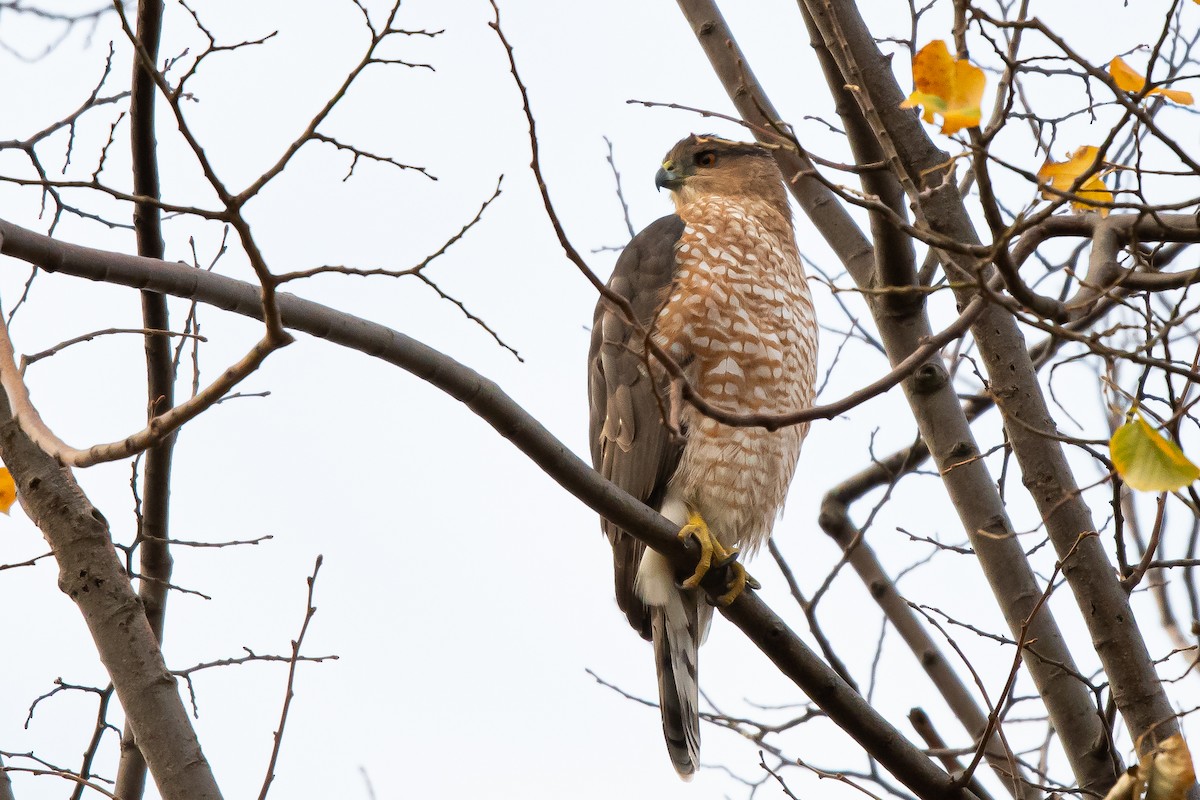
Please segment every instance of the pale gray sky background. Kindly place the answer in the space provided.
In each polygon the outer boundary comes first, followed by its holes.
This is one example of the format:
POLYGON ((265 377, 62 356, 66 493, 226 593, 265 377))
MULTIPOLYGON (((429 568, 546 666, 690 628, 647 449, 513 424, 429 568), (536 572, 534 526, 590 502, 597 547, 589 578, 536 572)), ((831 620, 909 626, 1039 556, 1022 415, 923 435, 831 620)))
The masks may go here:
MULTIPOLYGON (((719 769, 706 770, 689 786, 676 779, 662 744, 657 713, 596 684, 585 668, 644 698, 656 692, 651 652, 628 627, 612 600, 610 556, 595 517, 465 409, 405 372, 303 336, 240 388, 272 395, 222 404, 186 427, 175 453, 172 534, 206 542, 274 536, 259 547, 176 550, 175 583, 211 596, 171 595, 165 651, 177 668, 243 653, 286 653, 304 615, 305 580, 318 553, 325 556, 305 652, 340 660, 301 668, 272 797, 367 798, 361 767, 380 798, 718 798, 748 791, 719 769)), ((439 181, 366 163, 343 184, 349 157, 312 144, 247 211, 275 271, 330 264, 401 268, 418 262, 470 219, 503 173, 503 193, 478 226, 428 273, 522 353, 522 365, 418 281, 330 276, 289 287, 292 291, 412 334, 495 380, 574 450, 586 454, 585 358, 594 291, 561 255, 529 174, 526 123, 484 0, 409 0, 398 17, 402 28, 446 29, 443 36, 397 40, 395 55, 432 64, 436 71, 373 67, 324 129, 361 147, 429 168, 439 181)), ((626 99, 662 100, 728 112, 729 104, 673 2, 580 3, 506 0, 502 18, 532 98, 550 190, 573 242, 583 252, 627 239, 602 137, 611 138, 637 228, 670 211, 668 197, 654 192, 653 173, 669 145, 693 130, 746 138, 735 126, 681 112, 626 105, 626 99)), ((281 32, 264 46, 213 57, 196 80, 187 113, 222 176, 237 188, 271 164, 357 60, 366 41, 359 12, 348 2, 225 2, 196 2, 197 13, 223 43, 281 32)), ((26 728, 28 705, 58 678, 77 685, 107 683, 76 608, 56 589, 53 565, 0 572, 5 645, 0 662, 0 747, 75 766, 91 732, 95 697, 71 692, 43 702, 26 728)), ((840 555, 814 521, 822 493, 879 455, 911 442, 915 428, 895 391, 844 418, 814 425, 777 539, 810 594, 840 555)), ((140 427, 145 402, 141 339, 113 336, 78 346, 29 369, 34 399, 52 428, 74 445, 114 440, 140 427)), ((257 796, 283 696, 286 667, 256 664, 199 673, 199 736, 227 798, 257 796)), ((834 118, 795 4, 787 0, 725 2, 728 20, 773 99, 809 146, 836 159, 842 151, 816 115, 834 118)), ((79 29, 43 60, 30 64, 0 52, 0 139, 25 136, 74 109, 99 78, 109 40, 117 40, 115 88, 129 71, 129 50, 110 14, 89 38, 79 29)), ((141 327, 137 292, 42 274, 12 328, 18 352, 32 353, 94 328, 141 327)), ((701 656, 701 685, 726 712, 779 718, 789 712, 755 712, 745 701, 774 705, 806 701, 737 631, 719 619, 701 656)), ((894 572, 931 554, 895 528, 957 542, 963 535, 931 477, 909 479, 872 538, 894 572)), ((943 553, 900 585, 913 601, 947 608, 981 628, 1002 628, 973 560, 943 553)), ((848 571, 823 602, 822 618, 836 647, 865 686, 880 628, 875 606, 848 571)), ((889 638, 878 670, 877 706, 905 732, 907 709, 920 703, 956 743, 964 738, 907 652, 889 638)), ((1160 19, 1106 0, 1068 28, 1073 42, 1100 61, 1150 39, 1160 19)), ((79 471, 80 481, 124 542, 135 530, 127 462, 79 471)), ((258 337, 257 324, 203 307, 201 364, 208 380, 258 337)), ((162 113, 160 138, 164 196, 183 203, 212 203, 193 161, 162 113)), ((863 768, 852 744, 830 724, 816 720, 788 739, 788 750, 819 767, 863 768)), ((703 761, 755 780, 761 776, 755 749, 734 734, 704 727, 703 761)), ((833 399, 887 370, 882 356, 851 341, 823 397, 833 399)), ((220 228, 184 217, 165 224, 168 259, 190 260, 189 236, 205 262, 215 254, 220 228)), ((16 562, 45 552, 42 538, 19 509, 0 523, 0 563, 16 562)), ((109 109, 90 114, 79 130, 71 175, 90 175, 116 112, 109 109)), ((768 601, 809 639, 804 620, 768 556, 752 568, 768 601)), ((994 696, 1012 659, 1008 648, 959 634, 994 696)), ((132 252, 132 235, 66 217, 56 234, 66 240, 132 252)), ((35 190, 0 185, 0 215, 44 231, 35 190)), ((27 54, 41 51, 48 28, 0 14, 0 39, 27 54)), ((186 13, 169 2, 163 56, 203 46, 186 13)), ((828 291, 814 283, 828 365, 847 324, 828 291)), ((906 7, 882 0, 864 4, 877 33, 906 35, 906 7)), ((849 789, 792 769, 787 780, 800 797, 850 797, 849 789)), ((14 777, 19 799, 62 797, 71 789, 57 778, 14 777)), ((0 297, 11 310, 28 274, 23 264, 0 258, 0 297)), ((104 174, 126 186, 128 140, 122 127, 104 174)), ((798 229, 805 254, 838 274, 817 236, 802 219, 798 229)), ((1079 415, 1096 418, 1095 382, 1081 369, 1079 415)), ((1062 131, 1063 152, 1098 132, 1079 119, 1062 131)), ((949 38, 948 18, 930 13, 918 39, 949 38)), ((76 203, 117 216, 128 211, 82 192, 76 203)), ((1053 603, 1064 625, 1079 635, 1077 619, 1065 595, 1053 603)), ((243 259, 231 252, 216 269, 248 279, 243 259)), ((1019 528, 1031 520, 1023 495, 1012 492, 1019 528)), ((101 752, 110 775, 119 737, 111 734, 101 752)), ((605 276, 615 257, 601 252, 590 261, 605 276)), ((5 174, 24 168, 14 155, 0 155, 5 174)), ((1019 154, 1036 168, 1041 158, 1025 144, 1019 154)), ((907 86, 907 57, 896 59, 907 86)), ((940 319, 953 309, 937 298, 940 319)))

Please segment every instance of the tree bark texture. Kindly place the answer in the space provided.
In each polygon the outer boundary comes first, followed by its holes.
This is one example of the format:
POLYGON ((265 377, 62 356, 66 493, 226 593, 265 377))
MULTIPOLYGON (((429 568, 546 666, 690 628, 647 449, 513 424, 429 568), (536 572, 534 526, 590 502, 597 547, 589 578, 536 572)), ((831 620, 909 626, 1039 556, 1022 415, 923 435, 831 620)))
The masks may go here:
MULTIPOLYGON (((990 382, 989 389, 1002 413, 1007 434, 1025 483, 1038 507, 1107 676, 1115 702, 1141 754, 1153 750, 1158 742, 1178 732, 1179 726, 1131 610, 1127 596, 1097 536, 1095 526, 1056 435, 1057 430, 1013 315, 1001 306, 991 306, 972 327, 990 382)), ((879 51, 855 5, 845 0, 804 0, 843 73, 861 75, 856 96, 868 119, 875 115, 896 151, 888 154, 915 192, 910 197, 931 230, 967 245, 980 241, 947 167, 950 157, 933 144, 914 112, 898 108, 904 98, 886 58, 879 51)), ((946 253, 943 260, 960 304, 970 301, 977 290, 969 284, 990 279, 991 271, 958 254, 946 253)))
POLYGON ((221 800, 220 792, 193 729, 174 677, 166 666, 158 642, 113 545, 105 518, 87 499, 69 471, 31 442, 13 419, 6 397, 0 392, 0 452, 15 481, 22 506, 44 534, 59 565, 59 586, 78 606, 164 800, 221 800))
MULTIPOLYGON (((169 435, 145 453, 141 496, 142 505, 139 535, 139 593, 149 622, 160 644, 163 640, 169 584, 174 565, 168 541, 171 464, 175 435, 169 435)), ((159 200, 160 188, 155 130, 157 85, 141 60, 135 57, 131 82, 130 115, 131 154, 134 194, 159 200)), ((169 337, 166 333, 144 335, 147 372, 147 420, 173 407, 175 372, 169 337)), ((147 765, 138 748, 132 728, 127 724, 123 730, 115 793, 123 800, 138 800, 144 793, 147 765)), ((134 227, 140 255, 162 259, 165 252, 159 208, 151 201, 134 205, 134 227)), ((152 61, 157 60, 163 17, 163 0, 138 0, 137 36, 152 61)), ((143 326, 148 330, 167 331, 170 327, 167 302, 162 294, 142 292, 143 326)))
MULTIPOLYGON (((936 356, 901 384, 923 439, 932 454, 951 499, 1015 639, 1024 628, 1037 645, 1023 654, 1025 665, 1038 688, 1080 786, 1102 792, 1115 781, 1121 767, 1112 757, 1107 730, 1087 686, 1073 677, 1078 673, 1066 642, 1048 609, 1033 613, 1043 593, 1013 529, 993 479, 981 459, 970 460, 980 452, 941 357, 936 356)), ((776 152, 785 176, 801 176, 789 183, 802 208, 839 257, 858 287, 874 289, 888 273, 878 269, 873 247, 857 229, 833 192, 809 176, 815 167, 802 156, 782 148, 776 152)), ((780 117, 757 82, 712 0, 678 0, 737 110, 749 123, 766 126, 779 123, 780 117)), ((891 364, 899 363, 932 332, 923 304, 873 301, 869 305, 891 364)), ((835 94, 845 81, 832 75, 835 94)), ((970 727, 971 718, 959 718, 970 727)))

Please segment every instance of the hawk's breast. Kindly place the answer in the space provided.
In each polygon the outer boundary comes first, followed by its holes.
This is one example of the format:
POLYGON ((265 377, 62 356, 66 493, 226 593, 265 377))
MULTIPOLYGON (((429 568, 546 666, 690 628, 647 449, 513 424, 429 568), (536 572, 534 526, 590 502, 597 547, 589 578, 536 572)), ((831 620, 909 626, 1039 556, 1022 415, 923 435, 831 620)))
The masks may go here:
MULTIPOLYGON (((735 413, 785 413, 812 405, 816 364, 816 325, 812 302, 789 220, 767 203, 707 197, 678 210, 686 224, 676 249, 676 276, 656 323, 656 338, 685 367, 690 384, 704 400, 735 413)), ((762 428, 730 426, 715 422, 689 406, 682 414, 688 438, 670 489, 702 514, 723 542, 753 549, 765 541, 785 499, 807 424, 769 432, 762 428)))

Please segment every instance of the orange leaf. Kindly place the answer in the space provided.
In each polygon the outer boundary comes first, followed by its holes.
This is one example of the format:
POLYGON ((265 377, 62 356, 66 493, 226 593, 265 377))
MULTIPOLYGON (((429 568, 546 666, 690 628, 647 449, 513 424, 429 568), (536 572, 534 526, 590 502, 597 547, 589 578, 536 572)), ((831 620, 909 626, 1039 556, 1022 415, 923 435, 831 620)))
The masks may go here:
MULTIPOLYGON (((1085 146, 1077 149, 1068 155, 1068 160, 1064 162, 1057 162, 1047 159, 1037 174, 1039 182, 1061 192, 1069 192, 1076 180, 1086 172, 1090 171, 1097 162, 1098 148, 1093 146, 1085 146)), ((1089 198, 1095 202, 1112 203, 1115 198, 1102 180, 1102 172, 1091 176, 1072 193, 1079 198, 1089 198)), ((1099 211, 1102 216, 1107 216, 1110 210, 1106 208, 1099 208, 1084 199, 1073 199, 1070 204, 1074 209, 1082 211, 1099 211)), ((1057 199, 1059 195, 1043 190, 1042 196, 1047 199, 1057 199)))
MULTIPOLYGON (((1126 92, 1135 93, 1141 92, 1147 83, 1145 77, 1135 71, 1120 57, 1116 57, 1109 63, 1109 71, 1118 87, 1126 92)), ((1183 90, 1165 89, 1160 87, 1149 90, 1145 96, 1160 95, 1181 105, 1192 105, 1194 100, 1192 94, 1183 90)))
POLYGON ((16 490, 15 483, 8 469, 0 466, 0 513, 8 514, 11 507, 16 499, 16 490))
POLYGON ((943 119, 941 132, 948 135, 965 128, 978 126, 981 118, 980 104, 986 80, 983 71, 966 61, 952 58, 944 41, 936 40, 924 46, 913 58, 913 77, 915 90, 899 107, 906 108, 923 107, 923 121, 933 123, 935 113, 941 114, 943 119))

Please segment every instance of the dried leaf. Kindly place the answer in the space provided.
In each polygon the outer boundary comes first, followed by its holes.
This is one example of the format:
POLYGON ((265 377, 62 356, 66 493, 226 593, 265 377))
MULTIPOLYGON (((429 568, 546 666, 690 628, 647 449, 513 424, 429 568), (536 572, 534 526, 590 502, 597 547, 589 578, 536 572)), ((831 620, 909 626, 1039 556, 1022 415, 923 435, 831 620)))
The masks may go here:
POLYGON ((16 490, 15 483, 8 469, 0 466, 0 513, 8 514, 12 506, 16 499, 16 490))
MULTIPOLYGON (((1118 87, 1127 92, 1138 93, 1145 88, 1146 80, 1144 76, 1136 72, 1120 57, 1116 57, 1109 63, 1109 71, 1118 87)), ((1186 91, 1157 87, 1148 91, 1146 97, 1159 95, 1182 105, 1192 105, 1194 101, 1193 95, 1186 91)))
POLYGON ((1106 795, 1105 800, 1184 800, 1195 781, 1195 775, 1190 752, 1181 735, 1177 733, 1159 744, 1157 748, 1142 756, 1137 766, 1129 768, 1106 795))
POLYGON ((982 70, 966 61, 952 58, 944 41, 937 39, 924 46, 913 58, 914 92, 901 104, 901 108, 923 107, 922 120, 933 124, 935 112, 943 117, 941 133, 952 134, 964 128, 979 126, 981 116, 980 106, 986 79, 982 70))
POLYGON ((1135 409, 1131 419, 1114 433, 1110 441, 1110 455, 1116 471, 1131 488, 1141 491, 1175 491, 1188 485, 1200 477, 1200 468, 1188 459, 1177 445, 1164 437, 1145 421, 1140 412, 1135 409))
MULTIPOLYGON (((1068 192, 1079 177, 1093 168, 1096 163, 1099 150, 1094 146, 1085 146, 1077 149, 1068 155, 1068 160, 1064 162, 1055 162, 1048 158, 1037 173, 1038 181, 1061 192, 1068 192)), ((1103 216, 1108 216, 1109 208, 1099 208, 1082 198, 1089 198, 1098 203, 1113 203, 1114 197, 1102 179, 1103 173, 1098 173, 1088 178, 1073 194, 1080 199, 1071 201, 1072 208, 1082 211, 1098 211, 1103 216)), ((1057 195, 1043 190, 1042 196, 1047 199, 1057 199, 1057 195)))
POLYGON ((1129 768, 1118 777, 1117 781, 1105 796, 1104 800, 1138 800, 1137 795, 1142 788, 1138 776, 1138 768, 1134 766, 1129 768))
POLYGON ((1191 755, 1189 749, 1181 735, 1177 733, 1161 743, 1157 749, 1141 759, 1139 765, 1139 773, 1148 773, 1145 800, 1183 800, 1196 779, 1191 755))

